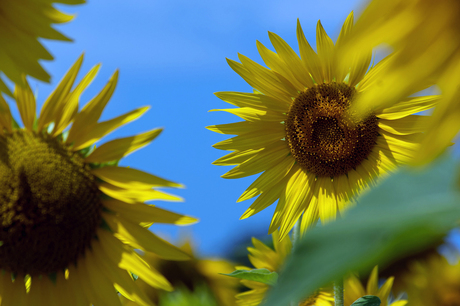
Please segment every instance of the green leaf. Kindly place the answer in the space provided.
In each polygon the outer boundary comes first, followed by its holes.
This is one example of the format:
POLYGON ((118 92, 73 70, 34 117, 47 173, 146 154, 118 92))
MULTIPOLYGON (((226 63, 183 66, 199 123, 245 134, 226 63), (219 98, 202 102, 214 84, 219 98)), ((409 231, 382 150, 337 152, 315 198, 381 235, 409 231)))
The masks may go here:
POLYGON ((350 271, 365 273, 370 271, 376 264, 383 265, 397 259, 427 248, 442 239, 447 232, 458 224, 460 217, 460 196, 456 186, 455 173, 459 166, 451 160, 445 158, 424 171, 405 169, 390 177, 360 198, 357 206, 346 213, 343 218, 308 231, 298 244, 288 260, 277 284, 269 294, 266 306, 280 306, 289 305, 290 301, 297 301, 312 293, 317 289, 341 278, 350 271))
POLYGON ((367 296, 364 296, 355 301, 351 306, 380 306, 381 302, 380 298, 376 296, 369 295, 365 295, 367 296))
POLYGON ((275 272, 271 272, 267 269, 255 269, 251 270, 237 270, 229 274, 220 273, 220 274, 237 278, 242 279, 258 282, 273 286, 274 285, 276 284, 278 278, 278 274, 275 272))

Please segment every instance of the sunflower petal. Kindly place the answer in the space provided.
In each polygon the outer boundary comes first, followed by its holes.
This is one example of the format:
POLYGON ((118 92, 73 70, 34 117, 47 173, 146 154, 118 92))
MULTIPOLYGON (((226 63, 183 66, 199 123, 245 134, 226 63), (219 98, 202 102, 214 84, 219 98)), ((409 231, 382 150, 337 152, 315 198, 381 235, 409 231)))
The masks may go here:
POLYGON ((269 109, 275 111, 284 113, 288 111, 290 105, 289 101, 276 99, 272 97, 260 94, 251 93, 229 92, 216 92, 215 95, 220 99, 226 102, 234 105, 240 107, 250 107, 264 110, 269 109))
POLYGON ((332 81, 332 66, 334 50, 334 45, 332 41, 323 28, 320 21, 318 21, 316 34, 317 46, 318 55, 320 60, 322 69, 322 73, 324 80, 324 82, 329 83, 332 81))
POLYGON ((434 107, 440 99, 442 97, 438 95, 434 95, 432 96, 428 96, 408 98, 402 101, 397 103, 390 107, 382 110, 377 115, 377 117, 382 119, 393 120, 403 118, 418 112, 424 111, 434 107))
POLYGON ((299 18, 297 21, 297 37, 299 45, 299 49, 302 61, 308 72, 309 71, 315 83, 318 84, 323 83, 324 80, 322 71, 322 67, 320 59, 318 55, 312 48, 306 39, 300 24, 299 18))
POLYGON ((328 177, 319 177, 316 182, 316 185, 319 186, 317 195, 317 200, 319 211, 320 220, 323 224, 336 219, 337 213, 337 201, 334 195, 335 193, 331 179, 328 177))
MULTIPOLYGON (((291 83, 292 83, 299 89, 313 86, 313 82, 308 72, 304 69, 301 61, 299 57, 285 41, 280 37, 274 33, 269 32, 269 37, 279 56, 284 62, 288 69, 292 73, 295 78, 291 83)), ((283 74, 286 78, 288 76, 283 74)))
POLYGON ((237 165, 242 163, 256 155, 256 154, 262 150, 264 149, 262 148, 258 149, 250 149, 242 151, 236 151, 226 155, 218 159, 211 164, 218 165, 223 165, 225 166, 230 165, 237 165))
POLYGON ((148 284, 153 287, 168 291, 172 291, 172 287, 165 277, 153 268, 148 265, 140 256, 133 251, 127 248, 109 232, 104 230, 99 230, 98 233, 99 241, 108 259, 121 268, 131 272, 137 275, 148 284))
POLYGON ((118 160, 139 149, 145 146, 155 139, 162 131, 162 129, 154 129, 154 130, 137 135, 129 137, 117 139, 111 141, 103 144, 99 147, 94 150, 87 158, 86 156, 85 162, 91 163, 98 162, 107 162, 111 161, 118 160))
POLYGON ((166 223, 180 225, 187 225, 192 224, 198 222, 196 218, 189 216, 177 214, 151 205, 140 203, 136 203, 130 204, 117 200, 112 199, 110 200, 104 200, 103 205, 109 209, 127 218, 136 223, 140 223, 144 222, 149 223, 166 223))
POLYGON ((91 172, 98 177, 103 180, 111 184, 122 188, 143 189, 150 189, 154 187, 183 187, 183 185, 169 181, 148 173, 136 169, 130 168, 119 167, 111 166, 113 167, 108 166, 94 169, 91 172))
POLYGON ((243 151, 251 149, 259 149, 278 141, 285 137, 285 132, 281 123, 279 128, 271 130, 266 130, 262 138, 259 132, 251 132, 228 139, 217 143, 213 145, 214 148, 222 150, 234 150, 243 151))
POLYGON ((111 279, 117 289, 122 295, 127 297, 134 301, 138 304, 142 306, 148 306, 153 304, 153 303, 138 286, 136 286, 134 281, 130 278, 127 272, 117 268, 112 267, 103 256, 104 251, 98 242, 95 242, 91 245, 94 251, 93 255, 95 264, 98 265, 102 273, 107 277, 111 279))
POLYGON ((367 283, 366 292, 367 290, 366 294, 371 295, 377 295, 378 289, 379 289, 378 282, 378 266, 375 266, 372 271, 369 277, 369 279, 367 283))
POLYGON ((98 123, 92 126, 92 128, 86 134, 81 136, 76 139, 74 145, 73 150, 76 151, 87 147, 93 144, 100 139, 114 130, 138 118, 144 114, 150 107, 143 107, 104 122, 98 123))
POLYGON ((111 77, 107 84, 105 86, 91 101, 86 104, 83 108, 76 116, 68 135, 67 142, 69 144, 75 141, 76 138, 81 137, 81 135, 85 135, 89 129, 95 125, 99 119, 101 115, 103 110, 110 99, 116 87, 118 79, 118 69, 111 77))
POLYGON ((21 117, 25 127, 29 131, 33 131, 33 125, 35 117, 36 107, 35 97, 34 96, 27 81, 24 78, 24 86, 16 85, 14 94, 21 117))
POLYGON ((428 128, 429 123, 431 118, 428 116, 412 115, 399 119, 394 120, 390 120, 380 119, 378 122, 379 127, 384 130, 393 134, 398 135, 407 135, 416 133, 425 132, 428 128))
POLYGON ((56 120, 52 135, 54 137, 60 134, 70 123, 72 121, 78 110, 78 105, 80 97, 84 90, 90 85, 97 74, 99 70, 101 65, 99 64, 93 67, 82 79, 63 102, 57 106, 55 116, 60 120, 56 120))
POLYGON ((72 87, 82 63, 83 59, 83 53, 68 71, 62 79, 56 88, 47 99, 42 107, 40 115, 38 119, 38 131, 42 131, 45 126, 52 122, 56 120, 55 112, 60 105, 68 95, 72 87))
POLYGON ((160 238, 147 229, 129 221, 119 215, 115 216, 107 213, 103 213, 102 216, 114 233, 117 238, 135 248, 154 253, 163 259, 172 260, 189 260, 190 256, 186 253, 168 242, 160 238))
POLYGON ((289 153, 288 149, 284 143, 280 141, 281 145, 278 143, 268 146, 263 150, 259 152, 252 158, 237 166, 222 176, 224 178, 230 179, 234 179, 248 176, 256 174, 271 168, 277 164, 286 157, 289 153))
POLYGON ((169 201, 182 201, 184 200, 180 197, 152 189, 146 190, 136 190, 120 188, 107 183, 101 183, 98 188, 104 193, 109 196, 124 202, 132 204, 136 203, 156 200, 169 201))

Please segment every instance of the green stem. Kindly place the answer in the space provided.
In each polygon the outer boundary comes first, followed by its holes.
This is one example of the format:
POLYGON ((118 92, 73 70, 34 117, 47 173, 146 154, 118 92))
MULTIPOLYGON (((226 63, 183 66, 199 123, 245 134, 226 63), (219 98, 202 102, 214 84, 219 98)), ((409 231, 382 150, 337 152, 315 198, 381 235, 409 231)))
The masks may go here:
POLYGON ((334 282, 334 290, 335 302, 335 306, 344 306, 344 296, 343 279, 341 279, 334 282))
POLYGON ((292 234, 292 249, 294 250, 297 245, 299 240, 300 240, 300 230, 301 218, 299 218, 296 222, 293 229, 292 234))

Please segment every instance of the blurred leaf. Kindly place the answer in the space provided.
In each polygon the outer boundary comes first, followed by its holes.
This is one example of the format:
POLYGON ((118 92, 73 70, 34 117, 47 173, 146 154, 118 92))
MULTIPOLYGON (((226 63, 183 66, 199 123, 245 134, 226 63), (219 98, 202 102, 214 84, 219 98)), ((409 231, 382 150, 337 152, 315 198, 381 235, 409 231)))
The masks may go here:
POLYGON ((271 272, 267 269, 255 269, 251 270, 237 270, 229 274, 219 273, 220 274, 237 278, 242 279, 258 282, 273 286, 274 285, 276 284, 278 278, 278 274, 275 272, 271 272))
POLYGON ((207 286, 203 285, 201 286, 197 286, 194 291, 190 291, 190 290, 184 287, 178 288, 172 292, 162 292, 158 306, 218 306, 218 304, 210 290, 207 286))
POLYGON ((367 272, 376 264, 384 265, 393 260, 426 248, 438 241, 451 229, 457 225, 460 218, 460 198, 455 186, 455 172, 458 167, 451 159, 444 158, 422 171, 404 169, 392 176, 361 197, 357 206, 347 212, 343 218, 308 231, 288 259, 285 268, 277 284, 269 294, 266 305, 271 306, 286 306, 293 300, 297 301, 312 293, 317 289, 342 277, 350 271, 367 272))
POLYGON ((379 297, 370 295, 365 295, 367 296, 364 296, 355 301, 351 306, 379 306, 381 303, 381 301, 379 297))

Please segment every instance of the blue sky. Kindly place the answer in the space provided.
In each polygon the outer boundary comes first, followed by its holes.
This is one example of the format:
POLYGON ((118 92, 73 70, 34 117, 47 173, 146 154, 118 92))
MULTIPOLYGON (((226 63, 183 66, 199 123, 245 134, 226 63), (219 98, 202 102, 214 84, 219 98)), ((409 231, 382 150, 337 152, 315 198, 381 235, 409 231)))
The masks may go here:
POLYGON ((150 105, 151 109, 141 118, 109 135, 103 141, 132 135, 157 127, 163 127, 164 131, 152 144, 122 160, 120 164, 143 170, 186 185, 185 189, 170 191, 186 199, 183 203, 161 202, 154 203, 160 207, 201 218, 198 224, 182 228, 179 233, 178 227, 154 225, 152 230, 176 241, 181 233, 187 233, 193 237, 199 253, 203 255, 224 255, 241 236, 266 233, 275 206, 246 220, 238 220, 251 202, 236 203, 237 198, 255 178, 228 180, 219 177, 231 168, 211 165, 212 161, 224 155, 223 151, 215 150, 211 145, 228 137, 205 130, 205 126, 238 121, 231 115, 207 110, 230 106, 213 95, 215 91, 237 91, 248 92, 253 90, 226 64, 226 57, 236 60, 238 51, 262 64, 256 45, 256 39, 271 48, 267 31, 276 32, 298 51, 295 30, 298 17, 308 40, 314 45, 316 25, 318 18, 334 41, 343 22, 351 10, 359 11, 361 0, 282 1, 278 0, 250 1, 163 1, 145 0, 123 1, 89 1, 85 6, 59 6, 63 11, 78 14, 73 22, 57 27, 63 33, 74 39, 73 43, 44 41, 45 45, 55 57, 54 61, 42 63, 52 77, 51 85, 35 81, 31 81, 32 88, 38 92, 39 107, 66 71, 82 52, 86 54, 80 77, 94 65, 101 62, 103 67, 96 79, 80 100, 82 106, 103 87, 115 69, 120 69, 120 77, 117 89, 101 120, 106 120, 144 105, 150 105))

